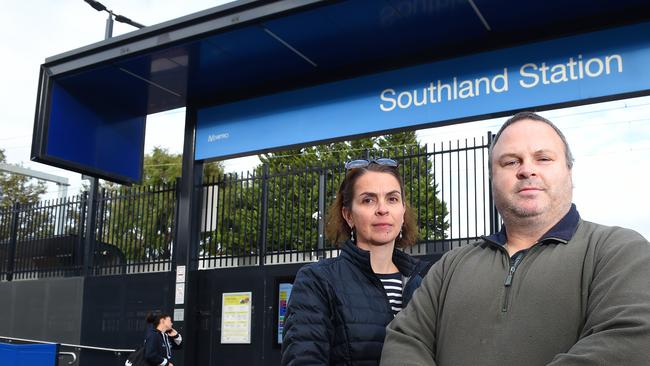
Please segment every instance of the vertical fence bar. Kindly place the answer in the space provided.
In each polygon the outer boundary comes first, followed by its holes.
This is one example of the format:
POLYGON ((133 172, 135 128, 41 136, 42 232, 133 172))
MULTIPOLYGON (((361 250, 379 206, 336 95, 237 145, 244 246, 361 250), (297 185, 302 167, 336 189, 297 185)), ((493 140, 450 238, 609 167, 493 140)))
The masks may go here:
MULTIPOLYGON (((97 226, 96 243, 100 243, 97 245, 104 245, 104 225, 105 219, 106 197, 106 192, 105 188, 100 187, 98 194, 98 219, 97 226)), ((98 265, 101 267, 101 264, 98 265)))
MULTIPOLYGON (((290 215, 289 223, 288 244, 287 241, 287 235, 285 235, 285 242, 283 246, 284 251, 286 255, 287 243, 290 248, 295 250, 296 247, 293 234, 295 230, 293 226, 294 217, 294 213, 296 209, 295 204, 295 194, 296 196, 295 184, 296 176, 293 174, 291 174, 291 192, 289 196, 288 204, 290 207, 289 217, 290 215)), ((306 252, 303 246, 303 260, 306 252)), ((286 261, 286 257, 284 257, 282 261, 286 261)), ((300 181, 300 176, 298 176, 298 180, 300 181)), ((298 197, 298 201, 300 202, 300 197, 298 197)))
POLYGON ((156 262, 154 266, 154 271, 159 271, 163 268, 163 264, 167 263, 167 260, 171 261, 172 252, 168 242, 166 239, 165 230, 161 229, 167 225, 166 204, 168 192, 168 186, 164 183, 159 183, 155 188, 151 200, 152 204, 150 225, 150 233, 151 241, 155 246, 160 248, 165 254, 165 258, 156 262))
MULTIPOLYGON (((499 231, 498 214, 495 204, 494 199, 492 192, 492 183, 491 174, 489 174, 489 185, 488 190, 490 209, 490 235, 499 231)), ((488 132, 487 137, 488 146, 491 145, 493 138, 492 132, 488 132)), ((488 167, 488 172, 490 172, 490 165, 491 163, 489 153, 488 155, 488 159, 487 163, 488 167)))
MULTIPOLYGON (((173 202, 174 206, 171 212, 173 216, 170 222, 171 228, 171 232, 169 237, 170 245, 172 253, 176 253, 178 245, 178 232, 179 210, 180 204, 179 206, 180 190, 181 184, 180 177, 177 177, 173 185, 172 197, 169 202, 173 202)), ((177 260, 175 255, 172 255, 170 263, 172 268, 176 268, 177 264, 177 260)))
MULTIPOLYGON (((21 206, 21 216, 23 216, 25 224, 25 229, 21 232, 18 233, 18 239, 21 243, 20 254, 18 257, 22 259, 19 263, 18 269, 20 273, 19 274, 21 278, 30 278, 35 275, 31 265, 33 263, 28 259, 34 257, 34 247, 27 244, 27 242, 33 234, 29 235, 33 232, 36 225, 36 208, 38 207, 38 203, 28 206, 21 206)), ((15 250, 18 252, 18 243, 15 250)))
POLYGON ((261 209, 261 195, 259 181, 260 170, 255 169, 250 176, 249 184, 250 186, 250 193, 247 197, 247 204, 249 208, 247 211, 247 238, 246 249, 251 255, 256 254, 257 248, 258 233, 261 229, 257 214, 261 209))
POLYGON ((474 219, 475 225, 474 236, 478 238, 478 196, 477 179, 476 158, 477 160, 476 154, 477 146, 476 142, 476 138, 473 138, 473 169, 474 191, 474 213, 475 215, 474 219))
MULTIPOLYGON (((278 194, 278 197, 284 196, 284 216, 281 210, 278 216, 278 220, 282 223, 278 232, 278 244, 276 249, 278 252, 283 249, 286 253, 287 243, 287 239, 290 233, 288 226, 290 222, 291 218, 291 194, 285 195, 278 194)), ((280 192, 288 192, 290 188, 289 176, 291 176, 289 168, 285 169, 283 178, 284 182, 283 188, 280 192)))
POLYGON ((465 201, 466 219, 465 223, 466 227, 466 238, 470 238, 470 227, 469 223, 470 217, 470 211, 469 204, 470 206, 469 191, 469 173, 468 150, 468 142, 465 138, 465 146, 464 150, 465 160, 465 201))
POLYGON ((91 183, 88 198, 88 212, 85 237, 84 250, 84 275, 88 276, 92 274, 94 265, 95 237, 96 220, 97 212, 96 202, 99 183, 97 178, 93 177, 90 180, 91 183))
POLYGON ((84 271, 84 243, 85 241, 84 236, 87 211, 87 205, 88 201, 87 197, 88 193, 84 192, 79 198, 80 200, 79 205, 80 209, 79 222, 77 233, 77 237, 76 264, 79 271, 79 275, 83 275, 84 271))
POLYGON ((142 249, 143 255, 142 259, 138 262, 138 272, 144 272, 146 264, 151 257, 151 253, 147 248, 142 245, 140 238, 138 234, 139 229, 141 220, 141 206, 144 204, 140 198, 144 195, 142 193, 144 189, 141 185, 140 187, 135 187, 135 193, 131 194, 127 193, 127 196, 130 201, 134 202, 135 208, 133 211, 134 216, 132 221, 130 224, 130 231, 132 232, 130 236, 132 242, 135 247, 142 249))
POLYGON ((276 239, 276 232, 279 238, 280 225, 278 224, 279 220, 279 207, 280 203, 278 200, 278 195, 277 191, 281 189, 282 180, 280 169, 276 169, 269 178, 269 182, 273 179, 273 184, 270 185, 268 195, 269 206, 268 210, 270 211, 269 218, 267 225, 267 236, 265 249, 266 251, 273 250, 276 239), (270 230, 268 227, 270 224, 270 230))
MULTIPOLYGON (((220 176, 218 188, 220 186, 218 197, 218 202, 217 209, 218 213, 217 218, 217 223, 216 234, 219 241, 220 249, 221 253, 226 253, 234 254, 233 248, 227 248, 225 241, 225 236, 224 231, 225 227, 226 205, 226 194, 228 189, 227 184, 227 176, 225 173, 220 176)), ((220 265, 222 262, 221 257, 220 259, 220 265)), ((227 265, 228 258, 226 258, 226 263, 227 265)), ((232 264, 232 255, 230 258, 232 264)))
POLYGON ((324 236, 325 224, 324 220, 325 204, 326 193, 325 188, 325 175, 322 169, 319 175, 318 194, 318 214, 317 218, 318 222, 318 231, 317 254, 318 260, 324 256, 325 240, 324 236))
POLYGON ((7 256, 7 264, 6 277, 7 281, 12 281, 13 279, 14 266, 18 232, 18 226, 20 211, 20 203, 15 203, 11 212, 12 219, 11 224, 10 238, 7 256))
MULTIPOLYGON (((202 186, 202 209, 201 226, 199 236, 200 243, 199 248, 204 253, 208 252, 208 255, 214 251, 216 254, 216 250, 213 250, 214 242, 217 240, 212 240, 213 236, 212 234, 213 230, 212 220, 214 213, 214 200, 213 193, 216 187, 212 184, 215 178, 213 175, 212 177, 206 177, 205 185, 202 186)), ((199 268, 205 265, 205 254, 200 256, 199 263, 199 268)))
POLYGON ((161 251, 150 244, 153 244, 148 241, 149 223, 151 215, 149 211, 150 206, 151 192, 154 187, 144 185, 146 186, 141 186, 141 192, 137 195, 136 199, 141 205, 141 207, 137 228, 139 232, 138 239, 137 237, 139 245, 144 247, 148 253, 148 257, 143 266, 143 272, 150 272, 156 262, 159 261, 162 255, 161 251))
POLYGON ((262 186, 261 193, 262 195, 261 200, 260 221, 260 226, 258 242, 258 265, 263 267, 266 250, 267 242, 267 228, 268 218, 267 214, 268 208, 268 194, 269 174, 269 170, 268 165, 264 164, 262 168, 262 186))

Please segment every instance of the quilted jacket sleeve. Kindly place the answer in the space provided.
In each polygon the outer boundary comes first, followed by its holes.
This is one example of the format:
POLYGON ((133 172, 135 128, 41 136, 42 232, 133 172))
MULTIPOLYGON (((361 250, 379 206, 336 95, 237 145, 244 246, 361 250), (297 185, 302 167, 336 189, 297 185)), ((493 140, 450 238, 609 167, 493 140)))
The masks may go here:
POLYGON ((317 272, 313 265, 306 265, 298 273, 290 297, 287 310, 282 347, 282 365, 329 365, 329 357, 333 328, 331 318, 330 298, 326 282, 317 272))

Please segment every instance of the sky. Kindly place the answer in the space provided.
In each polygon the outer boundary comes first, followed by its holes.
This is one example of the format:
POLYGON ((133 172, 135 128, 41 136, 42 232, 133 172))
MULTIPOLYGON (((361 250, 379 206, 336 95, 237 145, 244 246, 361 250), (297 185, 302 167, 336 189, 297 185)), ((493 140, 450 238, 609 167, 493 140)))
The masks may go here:
MULTIPOLYGON (((0 46, 1 83, 0 94, 0 148, 4 149, 9 164, 22 164, 24 167, 68 178, 70 183, 68 194, 77 193, 82 183, 80 174, 29 161, 30 156, 39 68, 46 58, 104 40, 107 13, 97 11, 82 0, 2 0, 2 10, 0 14, 0 32, 2 39, 0 46)), ((102 4, 117 14, 123 15, 146 26, 156 24, 230 2, 221 0, 100 0, 102 4)), ((182 151, 182 145, 184 110, 175 110, 151 116, 146 123, 161 127, 156 129, 148 128, 145 144, 148 152, 155 145, 160 145, 178 153, 182 151)), ((115 21, 112 36, 117 36, 137 29, 115 21)), ((59 196, 56 184, 48 184, 47 200, 59 196)))
MULTIPOLYGON (((650 180, 650 96, 544 112, 540 113, 556 123, 564 132, 571 146, 576 162, 573 170, 574 186, 574 201, 584 219, 605 224, 631 227, 650 239, 650 211, 645 206, 649 200, 647 185, 650 180)), ((0 33, 4 39, 0 43, 1 82, 0 95, 0 147, 5 150, 8 163, 21 164, 28 168, 66 177, 70 180, 69 194, 77 193, 82 182, 79 174, 30 161, 30 153, 39 66, 48 57, 100 41, 104 36, 106 13, 97 12, 82 0, 3 0, 0 15, 0 33)), ((145 25, 152 25, 222 4, 228 1, 189 0, 185 1, 159 0, 103 0, 102 3, 115 12, 145 25)), ((184 109, 179 109, 148 116, 145 151, 151 151, 154 146, 162 146, 174 153, 181 153, 182 146, 184 109)), ((417 131, 420 141, 430 144, 446 141, 485 136, 488 131, 496 132, 506 118, 502 118, 417 131)), ((225 161, 226 171, 244 171, 253 167, 258 161, 256 157, 225 161)), ((131 26, 115 23, 114 36, 134 31, 131 26)), ((55 198, 58 194, 57 187, 50 183, 45 198, 55 198)))

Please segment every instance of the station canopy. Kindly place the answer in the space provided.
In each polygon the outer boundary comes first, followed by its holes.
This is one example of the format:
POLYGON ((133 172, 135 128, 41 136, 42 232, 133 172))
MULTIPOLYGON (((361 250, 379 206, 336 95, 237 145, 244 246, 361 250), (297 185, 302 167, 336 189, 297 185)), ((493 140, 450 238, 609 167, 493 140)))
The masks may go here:
POLYGON ((201 107, 217 105, 438 60, 445 59, 643 21, 649 19, 650 3, 645 0, 627 1, 615 0, 538 1, 440 0, 254 1, 242 0, 152 26, 48 58, 41 68, 32 154, 34 160, 119 182, 132 183, 141 180, 146 115, 186 106, 201 107))

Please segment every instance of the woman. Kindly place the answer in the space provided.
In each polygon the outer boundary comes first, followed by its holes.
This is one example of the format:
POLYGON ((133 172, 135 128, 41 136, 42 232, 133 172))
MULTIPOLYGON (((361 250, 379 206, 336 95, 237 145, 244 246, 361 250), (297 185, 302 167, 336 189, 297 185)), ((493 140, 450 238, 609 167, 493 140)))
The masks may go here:
POLYGON ((347 172, 328 215, 327 236, 332 242, 341 243, 340 256, 304 266, 297 274, 289 301, 282 347, 282 365, 374 365, 379 363, 386 326, 408 302, 413 292, 420 284, 427 265, 395 248, 413 245, 417 239, 417 227, 415 219, 404 198, 404 187, 395 161, 390 159, 353 160, 345 165, 347 172))
POLYGON ((176 330, 172 328, 173 324, 169 315, 164 313, 148 314, 146 321, 152 325, 148 330, 145 341, 144 349, 144 358, 150 365, 173 366, 171 362, 171 350, 180 348, 182 341, 182 337, 176 330))

